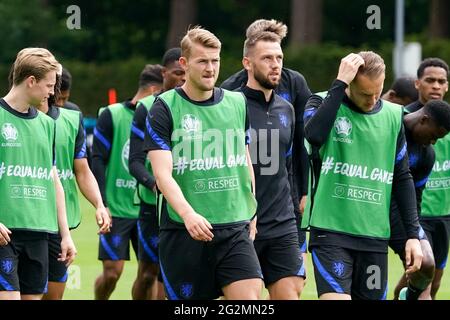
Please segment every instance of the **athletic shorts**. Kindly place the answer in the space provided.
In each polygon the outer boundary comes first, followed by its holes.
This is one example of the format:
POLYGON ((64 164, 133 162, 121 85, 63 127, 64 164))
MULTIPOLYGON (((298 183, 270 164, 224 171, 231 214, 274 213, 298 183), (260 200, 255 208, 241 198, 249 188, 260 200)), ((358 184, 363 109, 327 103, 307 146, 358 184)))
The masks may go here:
POLYGON ((296 216, 296 221, 298 233, 298 237, 300 250, 302 253, 307 253, 307 249, 308 247, 307 243, 306 234, 307 231, 301 229, 302 217, 300 211, 296 210, 294 210, 294 212, 296 216))
POLYGON ((48 254, 49 264, 48 281, 55 282, 66 283, 68 275, 67 268, 64 262, 58 261, 59 255, 61 252, 61 236, 58 234, 49 234, 48 241, 48 254))
POLYGON ((266 287, 283 278, 294 276, 305 277, 305 268, 303 262, 303 258, 298 243, 298 237, 297 233, 289 233, 278 238, 258 240, 257 239, 253 242, 255 247, 264 277, 264 282, 266 287))
POLYGON ((138 219, 118 218, 113 216, 112 221, 112 225, 111 232, 106 234, 101 234, 99 237, 99 260, 110 260, 114 261, 123 260, 130 260, 130 240, 134 251, 137 255, 138 249, 138 232, 137 223, 138 219))
POLYGON ((47 233, 42 232, 22 231, 12 230, 11 241, 7 246, 0 246, 0 291, 20 291, 21 294, 43 294, 47 292, 48 262, 48 240, 47 233))
POLYGON ((159 260, 158 252, 159 234, 159 228, 157 218, 157 211, 155 205, 151 205, 141 202, 140 209, 140 214, 139 218, 137 222, 138 238, 138 260, 153 263, 158 264, 159 260))
POLYGON ((197 241, 191 238, 186 229, 160 230, 160 268, 167 296, 170 300, 183 299, 195 300, 206 299, 215 299, 222 295, 222 288, 236 281, 257 278, 262 279, 261 268, 252 242, 249 238, 248 225, 239 225, 227 228, 213 230, 214 236, 213 240, 209 242, 197 241))
MULTIPOLYGON (((391 214, 390 218, 390 222, 391 234, 389 242, 389 247, 405 262, 405 248, 407 240, 408 240, 407 235, 405 230, 400 216, 391 214)), ((419 240, 428 240, 427 236, 422 226, 420 226, 419 235, 419 240)))
POLYGON ((448 256, 450 236, 450 220, 447 216, 447 218, 440 218, 420 219, 420 223, 424 230, 432 248, 436 266, 436 269, 444 269, 446 265, 448 256))
POLYGON ((314 268, 318 296, 327 293, 339 293, 351 295, 352 299, 359 300, 385 300, 387 295, 387 278, 388 272, 387 265, 388 255, 385 253, 358 251, 332 246, 314 246, 312 249, 312 257, 314 268))

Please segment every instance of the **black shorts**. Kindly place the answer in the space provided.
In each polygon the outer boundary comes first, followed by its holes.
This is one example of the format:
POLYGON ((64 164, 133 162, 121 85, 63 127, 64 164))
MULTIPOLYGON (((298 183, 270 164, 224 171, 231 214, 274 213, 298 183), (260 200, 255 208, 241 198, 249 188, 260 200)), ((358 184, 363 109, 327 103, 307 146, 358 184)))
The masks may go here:
POLYGON ((49 262, 48 281, 53 282, 57 282, 64 283, 67 281, 68 273, 68 268, 66 267, 64 262, 58 261, 59 255, 61 252, 61 236, 58 234, 49 234, 48 239, 48 256, 49 262))
POLYGON ((139 218, 137 223, 138 237, 138 260, 158 264, 159 262, 158 248, 159 238, 159 228, 158 223, 156 206, 147 204, 141 202, 140 209, 140 213, 139 218))
POLYGON ((254 244, 262 270, 266 287, 275 282, 285 277, 296 276, 305 277, 305 270, 302 255, 300 251, 297 233, 290 233, 274 239, 255 240, 254 244))
POLYGON ((436 269, 444 269, 446 265, 448 256, 450 236, 450 220, 447 216, 446 218, 435 218, 425 219, 421 218, 420 222, 426 234, 432 248, 435 261, 436 269))
POLYGON ((134 251, 137 255, 138 249, 138 236, 137 219, 120 218, 114 217, 112 219, 112 225, 111 232, 106 234, 101 234, 99 237, 99 260, 110 260, 114 261, 123 260, 130 260, 129 249, 130 240, 134 251))
POLYGON ((385 253, 358 251, 332 246, 316 246, 312 248, 312 255, 318 296, 327 293, 341 293, 351 295, 352 299, 359 300, 385 300, 387 295, 387 278, 388 272, 387 265, 388 255, 385 253))
POLYGON ((48 242, 47 233, 41 232, 16 231, 12 229, 11 242, 5 246, 0 246, 0 291, 20 291, 21 294, 42 294, 47 292, 48 260, 48 242))
POLYGON ((160 268, 167 296, 170 300, 183 299, 197 300, 202 299, 215 299, 222 295, 222 288, 236 281, 247 279, 262 278, 261 268, 252 242, 249 238, 248 225, 239 225, 227 228, 217 228, 213 230, 214 237, 211 242, 194 241, 185 229, 160 230, 160 268))
MULTIPOLYGON (((398 214, 391 214, 390 219, 390 224, 391 234, 389 242, 389 246, 404 262, 405 258, 405 248, 407 240, 407 235, 400 217, 398 214)), ((419 235, 419 240, 428 240, 427 236, 422 226, 420 226, 419 235)))
POLYGON ((306 236, 306 230, 302 230, 301 231, 300 226, 298 226, 298 242, 301 254, 302 253, 307 253, 307 248, 308 248, 306 236))

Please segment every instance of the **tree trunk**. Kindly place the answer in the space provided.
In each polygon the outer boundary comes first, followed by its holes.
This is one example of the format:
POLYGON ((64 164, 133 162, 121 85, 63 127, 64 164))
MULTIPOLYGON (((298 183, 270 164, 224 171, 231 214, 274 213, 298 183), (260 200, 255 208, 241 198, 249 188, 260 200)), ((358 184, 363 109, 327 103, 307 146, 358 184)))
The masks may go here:
POLYGON ((167 49, 180 46, 180 42, 182 38, 188 29, 189 26, 194 26, 197 20, 197 0, 171 0, 170 17, 169 31, 168 33, 166 45, 167 49))
POLYGON ((430 38, 448 38, 450 34, 449 29, 449 25, 448 23, 450 6, 448 0, 432 0, 430 4, 430 24, 429 26, 430 38))
POLYGON ((291 0, 291 18, 289 31, 290 35, 290 45, 295 47, 307 44, 313 44, 321 42, 322 32, 322 0, 291 0))

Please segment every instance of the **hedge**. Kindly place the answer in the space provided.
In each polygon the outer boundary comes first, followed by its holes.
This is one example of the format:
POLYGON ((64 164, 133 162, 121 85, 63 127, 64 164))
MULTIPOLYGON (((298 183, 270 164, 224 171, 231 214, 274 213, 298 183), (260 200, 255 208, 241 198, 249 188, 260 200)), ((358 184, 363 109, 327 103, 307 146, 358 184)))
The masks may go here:
MULTIPOLYGON (((75 61, 61 61, 69 69, 73 77, 72 95, 70 100, 78 104, 86 115, 95 115, 98 108, 108 103, 107 93, 109 88, 113 88, 117 90, 119 100, 133 97, 137 89, 138 77, 141 70, 146 63, 158 63, 159 59, 148 60, 142 57, 136 57, 128 60, 94 64, 75 61)), ((285 48, 285 66, 297 70, 303 74, 313 92, 327 89, 337 74, 340 59, 350 52, 357 52, 363 50, 373 50, 379 53, 385 60, 387 67, 385 89, 393 82, 392 61, 392 43, 383 44, 376 48, 370 48, 363 45, 358 48, 343 47, 336 44, 328 43, 319 45, 304 47, 299 49, 285 48)), ((437 56, 450 63, 450 40, 445 40, 423 42, 422 46, 423 52, 423 57, 437 56)), ((221 69, 218 84, 230 75, 241 68, 241 56, 223 52, 221 59, 221 69)), ((5 95, 8 87, 7 78, 10 66, 6 65, 0 65, 0 88, 5 95)), ((450 95, 446 95, 449 101, 450 95)))

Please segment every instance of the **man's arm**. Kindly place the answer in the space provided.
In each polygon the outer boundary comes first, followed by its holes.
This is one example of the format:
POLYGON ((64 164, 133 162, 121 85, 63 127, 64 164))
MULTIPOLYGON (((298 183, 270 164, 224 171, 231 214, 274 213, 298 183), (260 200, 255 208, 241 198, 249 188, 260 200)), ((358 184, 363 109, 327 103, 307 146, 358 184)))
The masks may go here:
POLYGON ((64 262, 67 267, 73 262, 77 253, 75 246, 71 237, 70 231, 68 226, 67 219, 65 203, 64 192, 62 185, 58 176, 56 167, 53 165, 52 172, 53 177, 56 195, 57 215, 59 230, 60 235, 62 239, 61 242, 61 255, 58 261, 64 262))
POLYGON ((162 193, 167 201, 183 220, 187 230, 194 240, 205 241, 211 241, 214 235, 211 231, 212 227, 210 223, 203 217, 196 212, 186 200, 179 186, 172 176, 173 164, 172 154, 171 151, 161 150, 151 150, 149 153, 149 157, 153 169, 155 173, 156 181, 159 189, 162 193))
MULTIPOLYGON (((295 72, 294 85, 294 89, 296 93, 293 105, 295 112, 295 127, 294 150, 294 156, 295 160, 293 163, 294 167, 293 167, 295 178, 292 182, 296 182, 297 193, 301 204, 305 202, 308 191, 308 180, 309 168, 307 151, 304 144, 305 133, 304 112, 306 104, 312 93, 311 92, 304 77, 297 72, 295 72)), ((300 212, 304 212, 303 211, 300 207, 300 212)))
POLYGON ((86 158, 79 159, 74 159, 74 171, 78 185, 80 190, 84 196, 96 209, 96 221, 99 227, 99 233, 102 234, 109 232, 111 222, 109 213, 107 211, 103 203, 100 191, 96 180, 93 174, 90 169, 86 158))
POLYGON ((147 110, 144 105, 140 103, 137 108, 135 112, 132 124, 130 136, 129 166, 129 170, 131 175, 136 178, 139 184, 143 185, 150 190, 154 190, 156 186, 155 178, 151 176, 145 165, 146 153, 143 149, 145 132, 145 122, 147 114, 147 110))
MULTIPOLYGON (((248 144, 246 146, 246 154, 247 164, 249 171, 250 176, 251 178, 252 186, 252 190, 254 197, 256 194, 256 185, 254 172, 248 144)), ((250 233, 250 236, 249 236, 252 241, 255 239, 257 232, 257 216, 256 213, 250 223, 249 229, 250 233)))
POLYGON ((426 150, 426 154, 423 160, 417 170, 414 170, 413 177, 415 189, 417 205, 417 213, 419 217, 421 214, 421 208, 423 191, 425 188, 429 177, 432 172, 432 169, 435 162, 435 153, 433 147, 429 146, 426 150))
POLYGON ((112 115, 107 107, 99 116, 94 132, 93 146, 92 165, 92 171, 97 181, 102 197, 104 205, 107 206, 106 189, 106 168, 109 161, 113 132, 112 115))
POLYGON ((397 146, 395 163, 393 179, 392 192, 396 200, 404 227, 407 235, 407 239, 405 250, 406 274, 412 273, 420 269, 423 256, 419 240, 419 225, 417 211, 417 207, 413 180, 409 168, 406 141, 403 125, 397 139, 397 146))

